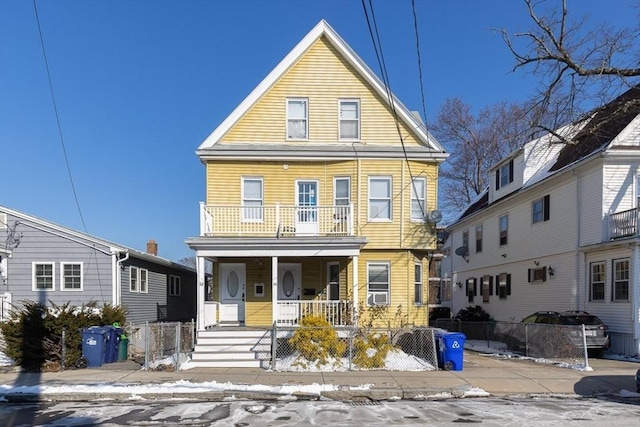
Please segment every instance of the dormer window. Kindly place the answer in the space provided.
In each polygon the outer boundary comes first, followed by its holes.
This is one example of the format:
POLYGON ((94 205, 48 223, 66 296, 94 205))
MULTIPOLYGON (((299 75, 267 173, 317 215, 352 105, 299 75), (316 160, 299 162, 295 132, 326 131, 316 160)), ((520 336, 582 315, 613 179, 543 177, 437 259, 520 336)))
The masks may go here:
POLYGON ((287 139, 295 139, 304 140, 308 139, 308 100, 305 98, 291 98, 287 100, 287 139))
POLYGON ((511 160, 507 163, 506 163, 496 170, 496 174, 495 178, 496 180, 496 184, 495 189, 498 190, 503 187, 513 182, 513 175, 514 177, 513 168, 513 160, 511 160))

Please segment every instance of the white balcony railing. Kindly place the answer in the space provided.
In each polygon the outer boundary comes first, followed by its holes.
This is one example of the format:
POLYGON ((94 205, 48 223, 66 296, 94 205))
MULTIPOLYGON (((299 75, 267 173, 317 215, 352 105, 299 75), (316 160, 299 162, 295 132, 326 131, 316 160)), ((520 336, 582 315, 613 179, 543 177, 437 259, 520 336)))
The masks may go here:
POLYGON ((351 304, 346 301, 322 300, 289 300, 287 301, 278 301, 276 312, 276 324, 279 326, 297 326, 300 320, 305 316, 310 315, 325 318, 332 326, 342 326, 350 324, 352 320, 351 304))
POLYGON ((635 208, 624 211, 614 213, 609 215, 608 219, 609 240, 624 237, 634 236, 638 234, 638 209, 635 208))
POLYGON ((354 235, 353 210, 353 205, 331 206, 282 206, 278 204, 269 206, 218 206, 200 204, 200 236, 269 236, 282 237, 305 236, 350 236, 354 235))

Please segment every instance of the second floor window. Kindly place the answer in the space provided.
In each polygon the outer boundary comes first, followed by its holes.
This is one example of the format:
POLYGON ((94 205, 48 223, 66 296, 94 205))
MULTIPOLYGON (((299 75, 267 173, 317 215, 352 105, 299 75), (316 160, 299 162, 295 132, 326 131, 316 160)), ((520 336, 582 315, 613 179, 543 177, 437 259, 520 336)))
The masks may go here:
POLYGON ((499 242, 500 246, 506 245, 508 242, 508 215, 504 215, 499 218, 499 242))
POLYGON ((590 264, 590 301, 603 301, 605 298, 605 277, 606 273, 605 268, 605 262, 595 262, 590 264))
POLYGON ((462 234, 462 246, 467 248, 467 252, 468 252, 469 244, 469 230, 465 230, 462 234))
POLYGON ((369 182, 369 220, 391 220, 391 177, 370 177, 369 182))
POLYGON ((263 182, 262 178, 246 178, 242 178, 242 220, 248 222, 261 222, 263 219, 263 182))
POLYGON ((411 197, 411 220, 418 221, 425 221, 426 203, 426 180, 423 176, 419 178, 415 178, 412 180, 411 197))
POLYGON ((307 99, 296 98, 287 100, 287 139, 308 139, 308 118, 307 120, 308 111, 307 107, 308 103, 307 99))
POLYGON ((360 140, 360 104, 359 100, 339 100, 339 140, 360 140))
POLYGON ((547 195, 538 199, 537 199, 532 202, 532 224, 549 220, 549 205, 550 199, 549 195, 547 195))
POLYGON ((482 224, 479 224, 475 226, 475 232, 476 248, 476 252, 482 252, 483 240, 483 228, 482 224))
POLYGON ((348 211, 350 203, 350 177, 335 177, 334 180, 334 207, 335 205, 334 219, 339 220, 345 220, 348 216, 348 211))

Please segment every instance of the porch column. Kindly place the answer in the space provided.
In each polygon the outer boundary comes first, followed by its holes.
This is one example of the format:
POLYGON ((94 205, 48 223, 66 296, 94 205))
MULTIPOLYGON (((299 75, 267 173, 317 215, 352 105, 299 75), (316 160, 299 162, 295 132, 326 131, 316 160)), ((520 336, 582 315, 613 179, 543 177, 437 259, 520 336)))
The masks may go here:
POLYGON ((204 304, 205 296, 205 286, 206 282, 205 269, 205 258, 200 256, 196 256, 197 285, 197 330, 205 330, 204 304))
POLYGON ((272 285, 272 323, 276 321, 277 317, 277 306, 278 296, 277 292, 278 288, 278 257, 272 257, 272 264, 271 269, 272 273, 271 277, 272 285))
POLYGON ((352 266, 353 288, 352 292, 353 294, 353 306, 352 315, 354 318, 352 319, 355 325, 357 325, 358 315, 357 311, 359 298, 358 295, 358 267, 359 269, 358 262, 359 258, 357 255, 352 257, 352 266))

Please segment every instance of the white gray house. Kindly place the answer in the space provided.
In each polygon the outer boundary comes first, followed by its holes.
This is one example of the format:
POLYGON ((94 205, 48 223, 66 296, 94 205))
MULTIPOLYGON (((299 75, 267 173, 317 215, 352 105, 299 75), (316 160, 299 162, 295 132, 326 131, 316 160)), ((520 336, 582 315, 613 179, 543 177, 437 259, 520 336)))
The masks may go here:
POLYGON ((638 227, 638 214, 640 206, 640 86, 635 86, 612 102, 596 110, 585 120, 567 126, 527 144, 491 168, 491 185, 449 228, 451 233, 444 249, 446 256, 442 272, 451 294, 450 303, 454 315, 463 307, 479 305, 497 321, 520 321, 527 315, 540 310, 581 310, 597 315, 609 326, 613 353, 633 355, 640 353, 640 235, 638 227))
POLYGON ((196 307, 196 270, 157 256, 157 244, 153 241, 147 242, 147 253, 113 243, 0 205, 0 320, 5 319, 11 307, 17 307, 26 300, 59 305, 65 304, 80 305, 93 301, 99 304, 124 305, 128 310, 127 322, 181 321, 194 319, 196 307))

